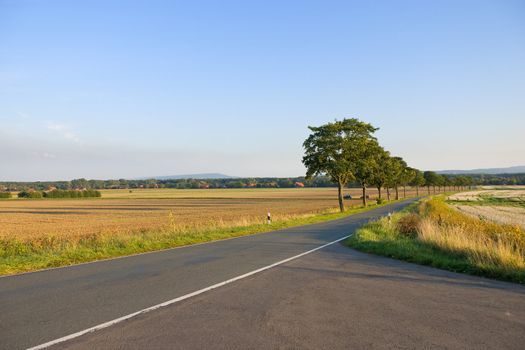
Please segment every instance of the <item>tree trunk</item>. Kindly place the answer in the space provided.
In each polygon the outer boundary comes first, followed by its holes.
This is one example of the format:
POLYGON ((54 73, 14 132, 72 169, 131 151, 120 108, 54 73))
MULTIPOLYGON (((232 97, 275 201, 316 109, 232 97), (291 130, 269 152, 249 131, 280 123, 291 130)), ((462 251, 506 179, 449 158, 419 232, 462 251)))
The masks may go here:
POLYGON ((427 190, 429 196, 430 194, 430 186, 427 186, 427 190))
POLYGON ((362 186, 362 190, 363 196, 362 194, 363 200, 363 206, 365 207, 367 206, 366 191, 366 186, 362 186))
POLYGON ((416 196, 419 197, 419 186, 416 186, 416 196))
POLYGON ((395 200, 399 200, 399 194, 398 187, 396 184, 395 189, 395 200))
POLYGON ((436 194, 436 189, 434 185, 433 188, 433 193, 436 194))
POLYGON ((390 188, 388 187, 386 187, 387 195, 387 200, 390 201, 390 188))
POLYGON ((382 199, 382 193, 381 188, 382 190, 381 186, 379 186, 377 187, 378 191, 378 198, 381 199, 382 199))
POLYGON ((344 212, 345 210, 344 204, 342 191, 343 187, 343 185, 342 183, 338 183, 338 195, 339 207, 341 212, 344 212))
POLYGON ((404 184, 403 189, 403 198, 406 198, 406 187, 404 184))

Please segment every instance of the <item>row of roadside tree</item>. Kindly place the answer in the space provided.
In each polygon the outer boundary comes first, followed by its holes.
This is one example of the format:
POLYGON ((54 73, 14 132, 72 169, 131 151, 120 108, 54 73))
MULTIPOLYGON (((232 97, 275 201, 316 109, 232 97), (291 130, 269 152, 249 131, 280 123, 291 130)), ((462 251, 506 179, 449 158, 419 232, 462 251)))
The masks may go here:
POLYGON ((406 186, 414 186, 419 197, 419 188, 426 185, 429 195, 431 190, 435 193, 437 188, 439 190, 446 187, 458 189, 472 185, 472 179, 466 176, 452 177, 444 176, 431 171, 423 172, 407 165, 406 161, 398 156, 394 156, 380 145, 374 134, 378 129, 370 124, 354 118, 328 123, 318 127, 309 127, 311 134, 303 143, 305 154, 302 161, 307 169, 306 178, 312 178, 318 176, 327 176, 338 186, 338 197, 340 210, 344 212, 343 188, 350 183, 357 183, 362 189, 363 206, 367 206, 367 188, 374 187, 378 190, 378 202, 382 202, 386 191, 387 200, 391 200, 391 188, 394 192, 395 200, 399 199, 399 188, 403 188, 406 197, 406 186))

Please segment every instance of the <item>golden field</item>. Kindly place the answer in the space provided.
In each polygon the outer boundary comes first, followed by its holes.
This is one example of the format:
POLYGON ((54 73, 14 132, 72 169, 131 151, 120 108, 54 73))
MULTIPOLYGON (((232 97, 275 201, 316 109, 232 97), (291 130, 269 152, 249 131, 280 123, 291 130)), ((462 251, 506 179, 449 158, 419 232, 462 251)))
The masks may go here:
MULTIPOLYGON (((51 236, 72 239, 103 233, 109 235, 156 229, 167 228, 179 230, 212 227, 242 226, 264 222, 267 211, 271 212, 273 220, 278 221, 335 210, 337 206, 337 193, 335 188, 294 188, 292 189, 211 189, 207 190, 149 189, 119 190, 102 190, 102 198, 86 199, 12 199, 0 201, 0 238, 30 241, 43 236, 51 236)), ((345 200, 347 206, 356 206, 361 204, 361 189, 348 189, 344 192, 357 199, 345 200)), ((375 197, 377 191, 370 189, 371 198, 375 197)), ((407 195, 413 195, 415 191, 407 191, 407 195)))
MULTIPOLYGON (((346 190, 357 199, 346 200, 348 207, 356 207, 343 213, 338 213, 336 189, 241 189, 207 190, 150 189, 140 190, 113 190, 103 191, 102 198, 54 199, 12 199, 0 200, 0 275, 35 270, 163 249, 263 232, 335 219, 376 207, 374 199, 369 208, 361 208, 360 189, 346 190), (266 214, 269 210, 273 216, 271 225, 266 224, 266 214)), ((375 191, 370 192, 372 199, 375 191)))
POLYGON ((518 225, 525 229, 525 186, 506 186, 501 188, 495 187, 485 187, 479 190, 455 194, 448 197, 448 201, 457 209, 463 213, 475 218, 511 225, 518 225))

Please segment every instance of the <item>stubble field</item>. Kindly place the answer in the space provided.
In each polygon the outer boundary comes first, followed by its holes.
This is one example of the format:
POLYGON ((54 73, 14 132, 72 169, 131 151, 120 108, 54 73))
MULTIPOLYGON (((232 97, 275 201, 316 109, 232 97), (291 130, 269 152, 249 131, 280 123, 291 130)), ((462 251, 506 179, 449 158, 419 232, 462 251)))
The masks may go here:
MULTIPOLYGON (((338 213, 336 189, 303 188, 299 189, 241 189, 207 190, 148 189, 140 190, 110 190, 102 192, 102 198, 88 199, 12 199, 0 200, 0 275, 66 265, 120 256, 269 231, 287 227, 314 223, 339 218, 362 210, 359 189, 350 189, 345 192, 356 198, 345 201, 348 207, 356 207, 342 214, 338 213), (271 225, 266 224, 266 215, 269 210, 272 217, 271 225)), ((375 191, 370 191, 371 203, 375 203, 375 191)), ((407 191, 407 196, 412 195, 414 191, 407 191)))
POLYGON ((457 209, 470 216, 503 224, 513 225, 517 225, 525 228, 525 186, 507 186, 503 188, 498 188, 492 186, 473 191, 458 193, 448 197, 448 201, 457 209))
MULTIPOLYGON (((131 190, 102 190, 102 198, 90 199, 59 199, 25 200, 13 199, 0 201, 0 237, 5 239, 30 240, 44 236, 67 237, 71 239, 102 233, 107 234, 116 234, 170 227, 182 229, 213 227, 242 226, 264 222, 267 211, 271 212, 273 220, 278 221, 335 210, 337 206, 336 189, 330 188, 305 188, 301 189, 230 189, 208 190, 147 189, 131 190)), ((352 195, 355 199, 345 201, 348 206, 356 206, 361 204, 360 189, 349 189, 344 192, 352 195)), ((376 191, 370 190, 371 199, 376 196, 376 191)), ((413 191, 407 191, 407 195, 413 195, 413 191)))

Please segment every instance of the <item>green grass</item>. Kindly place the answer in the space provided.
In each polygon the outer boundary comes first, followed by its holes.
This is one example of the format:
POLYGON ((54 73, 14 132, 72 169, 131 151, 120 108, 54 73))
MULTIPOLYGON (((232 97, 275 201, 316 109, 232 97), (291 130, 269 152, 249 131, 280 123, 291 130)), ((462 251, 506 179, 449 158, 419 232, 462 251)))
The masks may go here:
POLYGON ((237 227, 197 230, 184 232, 165 230, 145 230, 128 235, 94 235, 90 237, 84 238, 77 242, 72 242, 54 237, 43 237, 37 241, 26 243, 10 240, 0 240, 0 274, 3 275, 74 264, 165 249, 206 242, 272 231, 285 228, 322 222, 337 219, 383 206, 393 202, 377 205, 371 205, 367 207, 352 208, 342 213, 328 213, 293 219, 269 224, 259 224, 237 227))
MULTIPOLYGON (((357 231, 357 233, 344 242, 348 246, 364 252, 385 256, 414 263, 431 266, 452 271, 466 273, 476 273, 465 260, 464 256, 449 254, 427 244, 421 243, 414 239, 402 236, 385 218, 372 222, 357 231)), ((393 222, 397 221, 401 217, 407 214, 394 214, 392 218, 393 222)))
MULTIPOLYGON (((518 247, 517 251, 513 251, 514 256, 509 256, 507 251, 499 257, 495 251, 486 251, 490 245, 479 245, 480 239, 474 235, 483 235, 484 242, 490 241, 489 230, 494 231, 495 223, 473 222, 476 219, 464 218, 458 213, 452 213, 453 218, 449 219, 444 212, 426 214, 422 212, 421 204, 415 204, 401 212, 393 215, 391 219, 385 218, 372 222, 359 229, 355 234, 345 241, 345 245, 361 251, 374 254, 456 272, 482 276, 525 284, 525 271, 523 263, 523 255, 520 256, 520 249, 522 240, 513 238, 510 231, 508 237, 512 247, 518 247), (402 233, 399 228, 399 221, 409 215, 416 215, 420 221, 422 217, 431 218, 436 226, 440 228, 440 232, 453 231, 455 227, 463 227, 466 233, 471 225, 478 232, 474 234, 472 245, 465 245, 465 237, 460 237, 463 245, 444 244, 438 240, 430 240, 420 237, 416 231, 410 234, 402 233), (481 233, 480 227, 487 227, 487 232, 481 233), (517 258, 519 263, 514 263, 517 258)), ((455 239, 456 232, 450 236, 455 239)), ((444 203, 442 198, 436 200, 444 203)), ((494 243, 500 243, 498 238, 494 243)), ((523 231, 518 233, 523 236, 523 231)), ((426 208, 425 210, 435 210, 426 208)))

